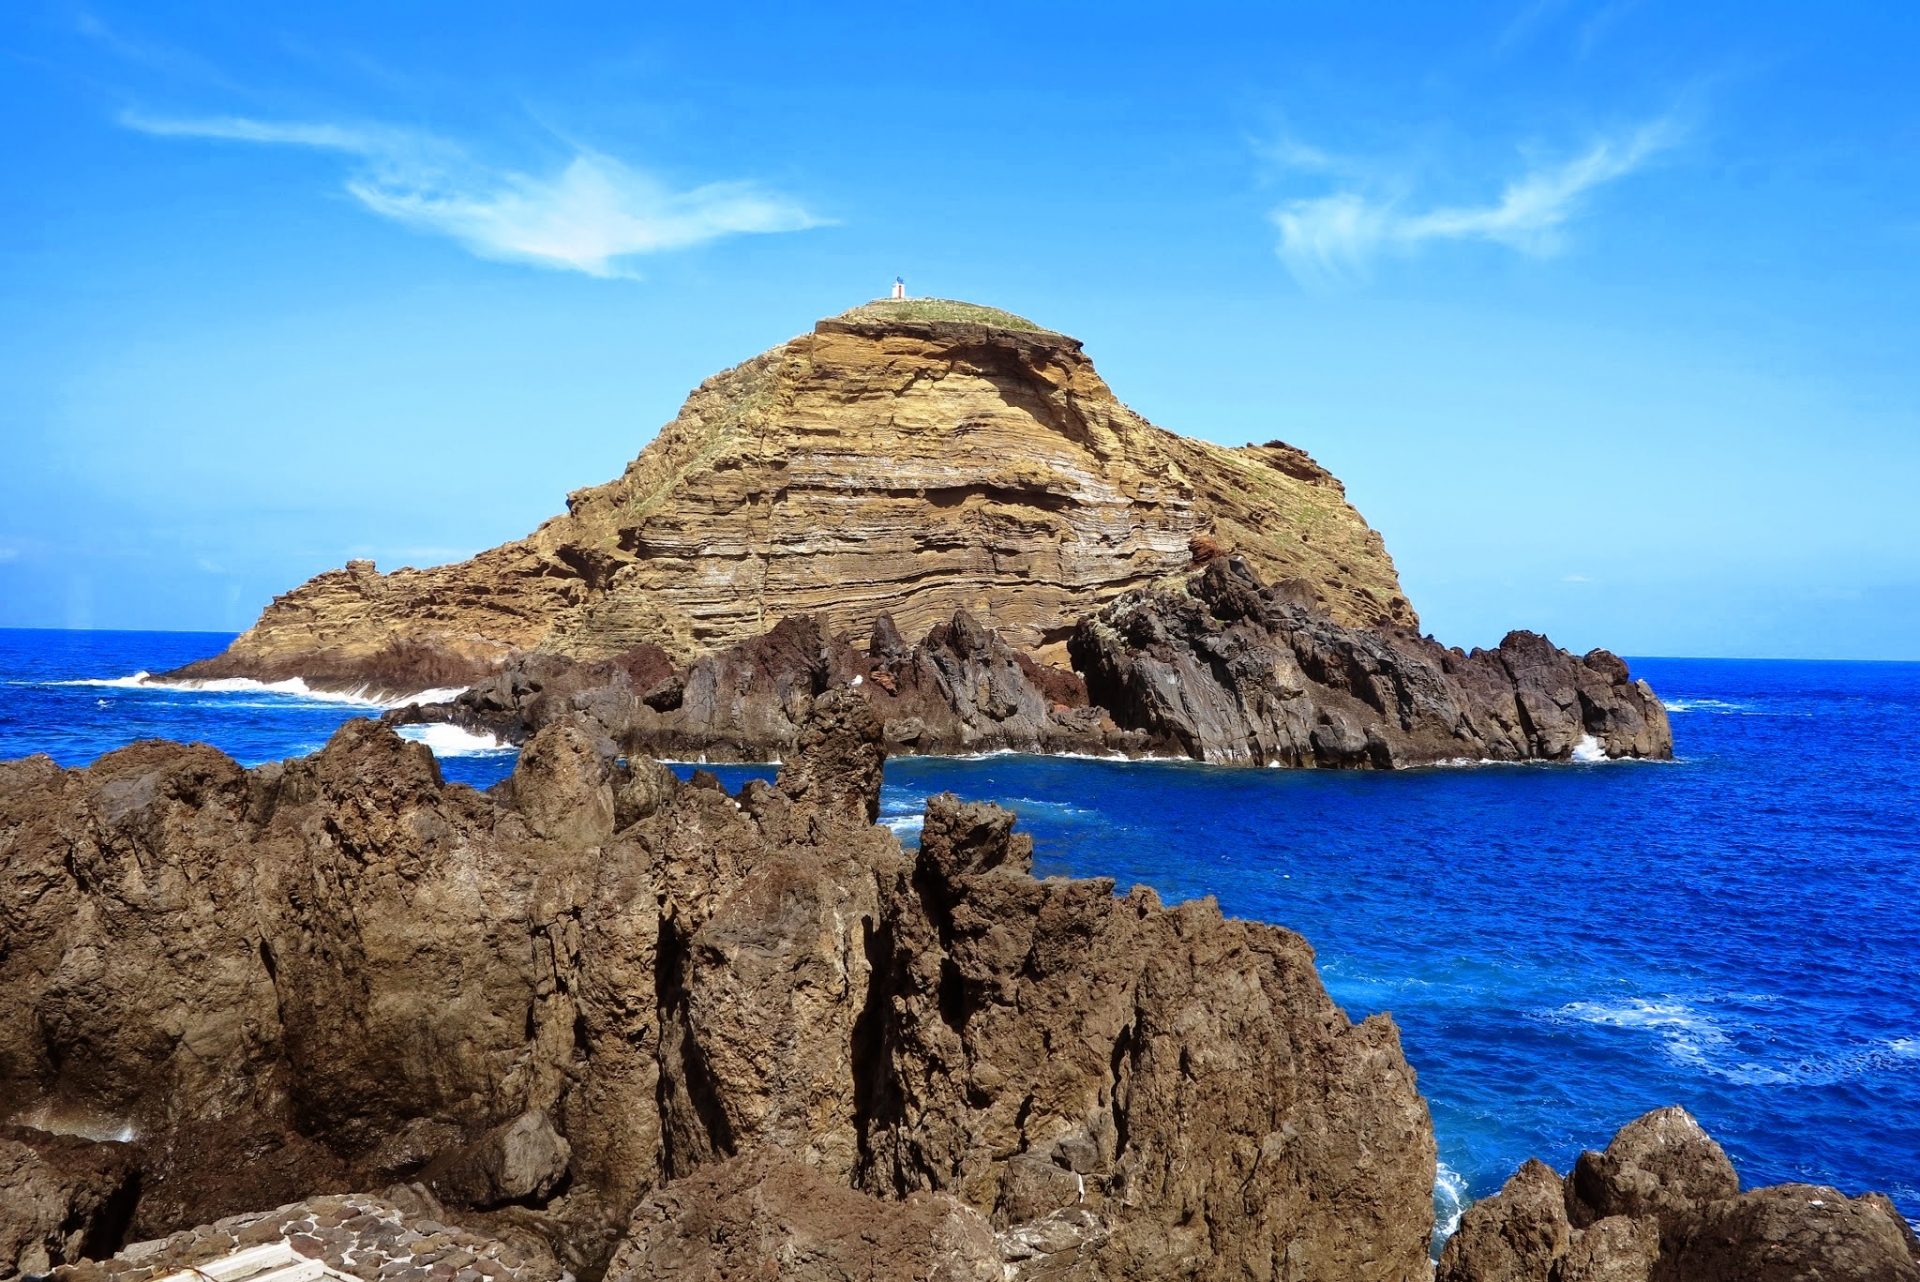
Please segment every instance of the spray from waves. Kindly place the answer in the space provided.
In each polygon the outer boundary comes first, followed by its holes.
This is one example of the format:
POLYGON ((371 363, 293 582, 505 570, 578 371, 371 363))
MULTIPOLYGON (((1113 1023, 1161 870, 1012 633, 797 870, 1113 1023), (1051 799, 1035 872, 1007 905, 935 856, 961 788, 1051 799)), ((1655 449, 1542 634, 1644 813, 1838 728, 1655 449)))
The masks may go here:
POLYGON ((1659 1000, 1635 999, 1625 1002, 1576 1001, 1542 1015, 1551 1022, 1576 1022, 1648 1032, 1660 1038, 1662 1052, 1676 1064, 1742 1086, 1829 1086, 1877 1073, 1920 1071, 1920 1037, 1904 1037, 1864 1043, 1838 1054, 1763 1063, 1747 1057, 1714 1017, 1677 998, 1665 997, 1659 1000))
POLYGON ((115 678, 76 679, 44 683, 50 686, 62 686, 134 689, 193 694, 270 694, 309 702, 385 709, 414 704, 436 704, 450 702, 464 692, 468 687, 434 688, 401 697, 384 699, 373 697, 364 686, 352 691, 313 690, 301 677, 268 683, 248 678, 224 678, 200 680, 163 680, 141 671, 130 676, 115 678))
POLYGON ((424 744, 438 757, 486 756, 518 751, 513 744, 503 742, 490 734, 472 732, 457 726, 441 723, 401 726, 397 732, 404 738, 424 744))
POLYGON ((1468 1196, 1466 1178, 1440 1160, 1437 1165, 1433 1196, 1435 1216, 1435 1225, 1431 1241, 1431 1256, 1437 1261, 1444 1244, 1458 1229, 1462 1217, 1471 1200, 1468 1196))
POLYGON ((1594 763, 1605 762, 1610 759, 1600 742, 1591 734, 1583 734, 1573 748, 1571 754, 1573 761, 1583 763, 1594 763))

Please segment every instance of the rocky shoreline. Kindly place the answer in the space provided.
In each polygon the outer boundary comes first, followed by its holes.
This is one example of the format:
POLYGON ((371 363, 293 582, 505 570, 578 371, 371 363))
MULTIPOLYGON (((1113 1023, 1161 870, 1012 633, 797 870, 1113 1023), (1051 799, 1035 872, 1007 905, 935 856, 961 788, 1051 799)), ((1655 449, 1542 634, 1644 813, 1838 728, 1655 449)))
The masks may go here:
POLYGON ((898 1241, 899 1276, 1233 1276, 1283 1258, 1314 1277, 1424 1277, 1435 1165, 1430 1123, 1389 1018, 1351 1024, 1325 995, 1305 941, 1277 927, 1225 920, 1209 901, 1164 908, 1150 891, 1032 877, 1029 845, 999 808, 932 798, 917 855, 874 821, 884 748, 867 702, 832 690, 816 700, 780 779, 727 795, 709 775, 684 784, 651 760, 626 758, 577 717, 540 730, 494 796, 441 782, 431 754, 372 721, 349 722, 317 756, 248 771, 207 747, 144 742, 72 771, 39 757, 0 766, 7 950, 0 957, 0 1097, 38 1132, 16 1142, 44 1192, 17 1214, 15 1257, 48 1261, 322 1195, 424 1188, 445 1221, 585 1278, 671 1276, 687 1251, 721 1251, 726 1276, 782 1258, 778 1232, 745 1241, 719 1230, 749 1187, 793 1233, 824 1224, 849 1242, 898 1241), (61 1158, 48 1131, 132 1135, 118 1164, 61 1158))
POLYGON ((525 652, 449 703, 410 705, 387 715, 396 724, 444 722, 519 744, 557 720, 581 715, 631 754, 709 762, 779 760, 792 750, 806 706, 829 689, 850 690, 871 704, 893 754, 952 755, 998 751, 1177 757, 1226 764, 1385 769, 1450 762, 1672 757, 1672 735, 1665 710, 1648 686, 1605 650, 1575 658, 1534 633, 1514 632, 1494 651, 1447 649, 1412 632, 1340 625, 1287 589, 1270 587, 1240 558, 1220 557, 1193 574, 1129 593, 1077 623, 1066 646, 1073 669, 1041 664, 962 609, 910 645, 882 614, 864 651, 811 617, 784 620, 767 633, 680 667, 663 650, 648 645, 595 663, 525 652))
MULTIPOLYGON (((1390 1016, 1353 1023, 1326 997, 1306 941, 1281 928, 1225 919, 1208 899, 1166 908, 1149 890, 1031 875, 1031 844, 997 806, 932 797, 917 852, 874 821, 887 742, 873 703, 845 685, 810 698, 780 777, 733 793, 621 750, 578 710, 537 729, 508 780, 487 794, 443 782, 431 754, 375 721, 349 721, 316 756, 247 770, 208 747, 149 741, 66 771, 42 757, 0 764, 0 1100, 0 1274, 136 1281, 271 1242, 370 1282, 719 1277, 1424 1279, 1433 1276, 1433 1129, 1390 1016)), ((1682 1112, 1639 1120, 1563 1181, 1536 1162, 1466 1214, 1438 1264, 1444 1282, 1721 1282, 1722 1278, 1920 1280, 1915 1242, 1885 1199, 1792 1185, 1743 1192, 1723 1153, 1682 1112)))

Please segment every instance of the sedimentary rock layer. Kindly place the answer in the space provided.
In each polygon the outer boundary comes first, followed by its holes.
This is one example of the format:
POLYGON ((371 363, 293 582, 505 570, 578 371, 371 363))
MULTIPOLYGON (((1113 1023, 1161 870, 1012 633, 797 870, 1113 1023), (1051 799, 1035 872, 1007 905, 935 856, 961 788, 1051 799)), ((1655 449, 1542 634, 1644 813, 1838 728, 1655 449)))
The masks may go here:
MULTIPOLYGON (((124 1235, 144 1239, 268 1206, 413 1181, 465 1229, 495 1239, 535 1236, 581 1276, 661 1277, 679 1260, 711 1259, 745 1275, 924 1277, 926 1232, 995 1276, 1422 1278, 1435 1156, 1427 1112, 1387 1017, 1351 1024, 1325 995, 1305 942, 1279 928, 1223 919, 1210 901, 1164 907, 1145 889, 1116 898, 1111 881, 1034 880, 1028 844, 1000 809, 933 798, 917 857, 874 822, 885 745, 870 704, 841 688, 812 699, 780 779, 727 795, 709 775, 684 784, 651 760, 624 763, 582 717, 550 723, 526 745, 512 779, 490 796, 442 782, 430 753, 372 722, 348 722, 317 756, 247 771, 208 747, 144 742, 72 771, 39 757, 0 767, 0 1100, 46 1130, 128 1135, 111 1154, 136 1174, 124 1235), (732 1232, 743 1180, 786 1217, 783 1231, 732 1232)), ((113 1183, 76 1177, 49 1196, 76 1206, 113 1183)))
POLYGON ((1414 625, 1383 542, 1346 501, 1340 483, 1299 450, 1278 442, 1232 450, 1158 429, 1119 402, 1074 340, 991 309, 921 301, 863 306, 704 382, 617 481, 570 494, 566 511, 524 538, 454 565, 380 575, 370 562, 354 561, 276 599, 230 650, 182 675, 286 678, 399 691, 466 683, 496 669, 513 650, 538 649, 591 660, 654 644, 681 661, 761 635, 784 617, 807 615, 864 645, 882 612, 913 637, 966 608, 1028 652, 1062 642, 1077 618, 1126 590, 1186 568, 1197 550, 1234 549, 1271 581, 1290 581, 1340 623, 1414 625))
POLYGON ((1470 1206, 1439 1260, 1438 1282, 1920 1282, 1920 1241, 1887 1198, 1876 1193, 1851 1198, 1831 1187, 1788 1183, 1742 1192, 1737 1173, 1724 1152, 1686 1111, 1676 1107, 1651 1112, 1622 1128, 1605 1150, 1584 1152, 1564 1180, 1542 1162, 1529 1159, 1496 1196, 1470 1206))

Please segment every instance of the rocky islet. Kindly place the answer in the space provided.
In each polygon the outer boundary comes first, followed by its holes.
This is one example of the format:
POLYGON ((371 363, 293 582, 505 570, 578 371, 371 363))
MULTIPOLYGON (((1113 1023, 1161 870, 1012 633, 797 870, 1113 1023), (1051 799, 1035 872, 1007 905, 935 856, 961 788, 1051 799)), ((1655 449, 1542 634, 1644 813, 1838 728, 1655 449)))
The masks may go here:
POLYGON ((568 510, 528 537, 454 565, 384 574, 358 560, 279 597, 226 652, 168 675, 172 680, 286 679, 389 696, 468 685, 456 702, 412 709, 411 720, 447 720, 520 743, 551 719, 582 711, 632 752, 714 761, 775 760, 791 749, 804 700, 841 685, 874 703, 892 752, 949 754, 1004 750, 1178 756, 1240 764, 1339 767, 1672 754, 1660 704, 1603 650, 1576 660, 1532 633, 1514 633, 1494 652, 1447 650, 1421 634, 1384 545, 1323 467, 1283 441, 1231 450, 1154 427, 1118 401, 1074 340, 995 309, 931 299, 869 303, 706 382, 617 481, 569 495, 568 510))

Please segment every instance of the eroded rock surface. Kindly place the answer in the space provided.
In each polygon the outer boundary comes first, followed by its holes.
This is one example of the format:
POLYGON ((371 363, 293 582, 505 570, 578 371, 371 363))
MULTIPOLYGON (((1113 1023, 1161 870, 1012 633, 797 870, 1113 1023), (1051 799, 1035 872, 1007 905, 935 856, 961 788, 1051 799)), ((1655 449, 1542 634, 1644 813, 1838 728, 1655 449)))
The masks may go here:
POLYGON ((594 661, 656 645, 683 663, 763 634, 782 618, 816 615, 826 630, 864 645, 884 612, 911 638, 968 609, 1026 652, 1062 641, 1076 619, 1126 590, 1187 567, 1197 546, 1234 548, 1269 577, 1305 582, 1332 618, 1358 625, 1415 623, 1381 539, 1347 502, 1339 482, 1300 451, 1279 442, 1232 450, 1157 429, 1119 402, 1074 340, 989 308, 917 300, 859 308, 704 382, 618 480, 568 495, 567 510, 527 537, 454 565, 381 574, 356 560, 278 597, 224 655, 184 670, 180 676, 282 678, 400 692, 471 683, 498 669, 514 651, 536 649, 594 661))
POLYGON ((1465 653, 1407 631, 1343 626, 1312 607, 1296 584, 1267 585, 1243 559, 1222 557, 1188 578, 1127 594, 1077 629, 1068 647, 1093 703, 1105 708, 1122 729, 1137 731, 1156 750, 1207 761, 1328 767, 1407 766, 1450 760, 1569 760, 1579 753, 1611 757, 1670 758, 1673 739, 1665 710, 1646 683, 1633 681, 1624 662, 1604 650, 1575 658, 1534 633, 1511 632, 1497 650, 1465 653))
POLYGON ((390 1201, 362 1195, 323 1197, 232 1217, 132 1245, 111 1257, 56 1269, 51 1276, 59 1282, 142 1282, 209 1265, 235 1252, 285 1242, 296 1256, 321 1261, 337 1272, 369 1282, 441 1282, 457 1278, 473 1282, 571 1282, 571 1276, 543 1247, 510 1244, 444 1224, 433 1218, 440 1208, 401 1188, 395 1194, 418 1207, 417 1214, 390 1201))
POLYGON ((583 664, 545 653, 517 654, 501 671, 445 704, 411 705, 387 715, 395 724, 446 721, 518 744, 552 722, 584 715, 627 752, 682 760, 775 761, 790 753, 816 699, 830 689, 852 689, 873 706, 890 752, 929 755, 995 751, 1117 753, 1140 749, 1144 737, 1118 729, 1102 709, 1088 706, 1084 684, 1071 670, 1039 663, 962 609, 912 645, 901 638, 889 615, 881 615, 867 649, 857 650, 846 637, 829 637, 816 617, 783 620, 767 633, 675 669, 660 651, 645 649, 611 660, 583 664))
MULTIPOLYGON (((785 1237, 738 1241, 669 1208, 722 1207, 732 1162, 772 1163, 827 1237, 864 1252, 835 1217, 869 1218, 882 1239, 934 1229, 1026 1276, 1416 1278, 1424 1274, 1434 1157, 1427 1116, 1389 1020, 1352 1025, 1325 995, 1304 942, 1278 928, 1224 920, 1208 901, 1164 908, 1145 890, 1116 899, 1111 882, 1034 881, 1027 846, 1004 811, 936 798, 918 857, 873 822, 884 754, 882 722, 866 699, 839 687, 813 696, 780 779, 728 795, 708 776, 684 785, 650 760, 621 764, 600 726, 577 713, 539 730, 493 796, 442 782, 430 753, 372 722, 349 722, 316 756, 248 771, 207 747, 142 742, 75 771, 35 758, 0 770, 0 1098, 24 1115, 127 1130, 137 1183, 128 1234, 148 1239, 268 1205, 412 1182, 466 1230, 550 1249, 563 1266, 592 1277, 630 1232, 635 1275, 682 1250, 778 1270, 785 1237)), ((923 1255, 847 1255, 914 1276, 923 1255)))
POLYGON ((1737 1175, 1724 1152, 1685 1110, 1674 1107, 1654 1111, 1622 1128, 1604 1152, 1585 1151, 1564 1181, 1542 1162, 1529 1159, 1496 1196, 1469 1206, 1438 1262, 1437 1282, 1920 1282, 1920 1242, 1887 1198, 1872 1194, 1851 1198, 1830 1187, 1788 1184, 1741 1192, 1737 1175))
POLYGON ((135 1160, 129 1145, 53 1134, 28 1126, 0 1126, 0 1278, 48 1272, 53 1266, 112 1251, 124 1235, 134 1196, 135 1160))
POLYGON ((1346 628, 1302 600, 1296 584, 1263 584, 1244 560, 1221 556, 1197 573, 1127 595, 1077 628, 1068 648, 1077 671, 1039 663, 963 610, 910 646, 883 614, 864 653, 811 618, 785 620, 763 635, 675 670, 657 649, 584 665, 546 654, 517 655, 503 671, 447 704, 414 706, 389 715, 395 721, 444 720, 518 741, 554 720, 584 714, 629 752, 718 761, 776 760, 788 752, 813 700, 831 688, 851 689, 873 705, 891 752, 934 755, 999 750, 1127 755, 1181 755, 1212 762, 1330 768, 1389 768, 1463 759, 1507 761, 1671 757, 1673 742, 1665 708, 1619 658, 1603 650, 1575 657, 1534 633, 1514 632, 1494 651, 1461 652, 1406 631, 1346 628), (643 690, 628 673, 644 671, 653 685, 643 690))

